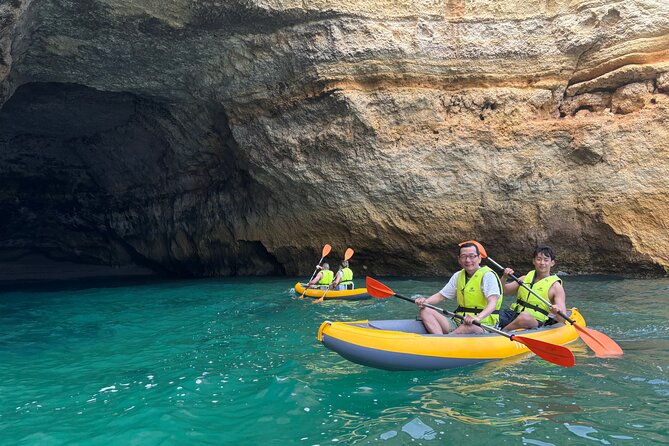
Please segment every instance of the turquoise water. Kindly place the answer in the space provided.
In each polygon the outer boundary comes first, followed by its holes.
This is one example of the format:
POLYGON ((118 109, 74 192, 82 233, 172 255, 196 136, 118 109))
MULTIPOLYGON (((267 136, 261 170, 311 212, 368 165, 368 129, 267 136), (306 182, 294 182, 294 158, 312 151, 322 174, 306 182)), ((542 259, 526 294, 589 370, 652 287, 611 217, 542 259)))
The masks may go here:
MULTIPOLYGON (((267 445, 404 444, 587 445, 645 445, 669 443, 669 280, 624 280, 568 277, 566 283, 569 304, 579 306, 590 326, 613 337, 626 352, 622 359, 599 359, 580 341, 570 345, 576 356, 576 367, 566 370, 531 355, 469 368, 434 372, 388 372, 353 364, 324 348, 315 339, 322 320, 414 318, 412 305, 396 298, 355 302, 329 302, 319 305, 292 297, 290 290, 296 280, 281 278, 134 283, 1 293, 0 301, 0 443, 15 445, 183 445, 260 444, 267 445)), ((432 293, 441 288, 444 280, 383 280, 400 294, 432 293)))

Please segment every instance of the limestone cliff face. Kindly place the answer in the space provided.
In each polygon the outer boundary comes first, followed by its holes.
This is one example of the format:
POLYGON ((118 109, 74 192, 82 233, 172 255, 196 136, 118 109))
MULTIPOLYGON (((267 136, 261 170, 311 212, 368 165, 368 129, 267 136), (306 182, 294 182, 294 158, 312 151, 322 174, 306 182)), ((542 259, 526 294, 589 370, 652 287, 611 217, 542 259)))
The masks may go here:
POLYGON ((663 0, 541 0, 352 1, 234 0, 225 2, 173 0, 11 0, 0 7, 0 169, 0 259, 40 252, 54 258, 115 265, 138 263, 166 273, 188 275, 310 273, 324 243, 334 245, 333 260, 349 246, 356 248, 357 273, 432 275, 455 270, 455 242, 477 237, 497 261, 523 269, 535 243, 554 244, 562 271, 661 274, 669 268, 669 238, 666 221, 669 211, 669 3, 663 0))

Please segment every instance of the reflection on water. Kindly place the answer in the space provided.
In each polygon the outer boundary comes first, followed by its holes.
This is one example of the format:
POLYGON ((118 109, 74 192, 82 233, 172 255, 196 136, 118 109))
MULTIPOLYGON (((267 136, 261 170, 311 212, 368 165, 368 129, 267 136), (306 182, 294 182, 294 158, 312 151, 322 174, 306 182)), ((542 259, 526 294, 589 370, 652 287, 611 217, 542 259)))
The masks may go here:
POLYGON ((598 433, 597 429, 587 426, 583 426, 571 425, 568 423, 564 423, 565 426, 569 431, 582 438, 595 441, 600 442, 605 445, 610 445, 611 443, 604 439, 594 438, 588 434, 594 433, 598 433))
POLYGON ((556 446, 555 444, 551 443, 544 442, 523 437, 522 438, 522 444, 525 445, 547 446, 556 446))
POLYGON ((473 370, 472 376, 465 376, 459 379, 441 379, 428 386, 415 387, 411 389, 421 393, 420 407, 434 416, 451 418, 467 424, 483 424, 501 426, 508 426, 555 418, 559 415, 568 413, 573 414, 581 411, 577 405, 553 403, 549 406, 540 407, 550 396, 563 398, 574 394, 573 390, 563 384, 558 377, 552 377, 548 374, 520 375, 516 377, 508 373, 508 369, 502 372, 486 373, 486 366, 473 370), (519 407, 512 403, 516 398, 522 398, 526 407, 519 407), (538 408, 533 412, 524 410, 533 406, 538 408), (515 399, 509 399, 505 395, 513 395, 515 399), (448 400, 450 405, 444 405, 444 400, 448 400))

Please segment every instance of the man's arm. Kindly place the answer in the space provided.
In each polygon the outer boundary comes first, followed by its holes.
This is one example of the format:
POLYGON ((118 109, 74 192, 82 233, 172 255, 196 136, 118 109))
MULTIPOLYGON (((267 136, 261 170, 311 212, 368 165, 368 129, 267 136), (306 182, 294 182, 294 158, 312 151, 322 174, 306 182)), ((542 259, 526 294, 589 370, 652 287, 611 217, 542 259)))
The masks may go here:
POLYGON ((448 283, 438 292, 427 298, 420 297, 415 300, 415 302, 419 307, 426 303, 433 305, 437 304, 444 300, 445 298, 452 299, 456 296, 456 290, 457 274, 452 276, 448 283))
POLYGON ((487 304, 485 308, 477 315, 477 319, 480 321, 493 313, 496 309, 497 303, 500 297, 499 295, 491 295, 487 297, 487 304))
POLYGON ((553 304, 551 307, 551 313, 555 314, 557 320, 564 323, 564 319, 558 315, 558 311, 561 311, 566 314, 566 297, 564 289, 559 282, 555 282, 549 290, 548 295, 550 299, 553 304))
POLYGON ((320 281, 322 277, 322 272, 320 272, 307 284, 307 289, 320 281))
POLYGON ((339 271, 335 274, 334 279, 330 285, 329 286, 330 289, 332 289, 336 288, 339 284, 343 276, 343 272, 341 271, 339 271))
MULTIPOLYGON (((510 268, 505 268, 503 274, 500 278, 503 287, 503 291, 504 295, 512 295, 516 294, 520 286, 519 283, 514 280, 507 283, 508 278, 513 274, 514 274, 514 270, 510 268)), ((518 279, 522 282, 524 280, 525 276, 522 276, 518 279)))
POLYGON ((423 297, 419 297, 415 299, 415 303, 419 306, 421 306, 425 303, 433 305, 435 305, 439 303, 444 300, 445 296, 442 295, 441 292, 438 292, 427 298, 423 297))
POLYGON ((469 325, 475 320, 480 322, 483 318, 484 319, 495 311, 500 296, 495 294, 487 296, 487 304, 485 308, 475 316, 467 315, 463 321, 465 324, 469 325))

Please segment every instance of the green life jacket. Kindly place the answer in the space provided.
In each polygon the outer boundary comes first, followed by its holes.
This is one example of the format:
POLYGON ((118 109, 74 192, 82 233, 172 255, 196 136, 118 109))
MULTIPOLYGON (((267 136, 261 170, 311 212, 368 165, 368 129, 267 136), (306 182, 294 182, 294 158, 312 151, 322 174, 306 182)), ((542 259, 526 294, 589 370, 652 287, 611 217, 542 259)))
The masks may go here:
POLYGON ((499 278, 493 270, 486 266, 478 269, 471 278, 467 282, 465 270, 461 270, 458 277, 457 284, 456 298, 458 306, 455 312, 463 316, 469 314, 474 316, 481 312, 488 304, 487 299, 481 288, 483 276, 488 272, 493 272, 498 282, 500 292, 495 311, 479 322, 486 325, 495 325, 499 319, 499 313, 502 303, 502 286, 499 278))
POLYGON ((334 275, 333 271, 324 269, 321 272, 321 278, 317 284, 319 286, 328 286, 333 281, 334 275))
POLYGON ((340 283, 342 285, 348 285, 353 284, 353 273, 351 269, 349 268, 344 268, 340 271, 342 272, 342 277, 340 283))
MULTIPOLYGON (((538 298, 522 287, 517 291, 517 301, 510 308, 518 313, 525 311, 531 315, 540 322, 546 321, 550 312, 550 306, 545 304, 538 298)), ((556 275, 552 275, 533 283, 536 271, 532 270, 524 278, 524 284, 550 303, 548 293, 553 284, 556 282, 562 283, 562 280, 556 275)))

